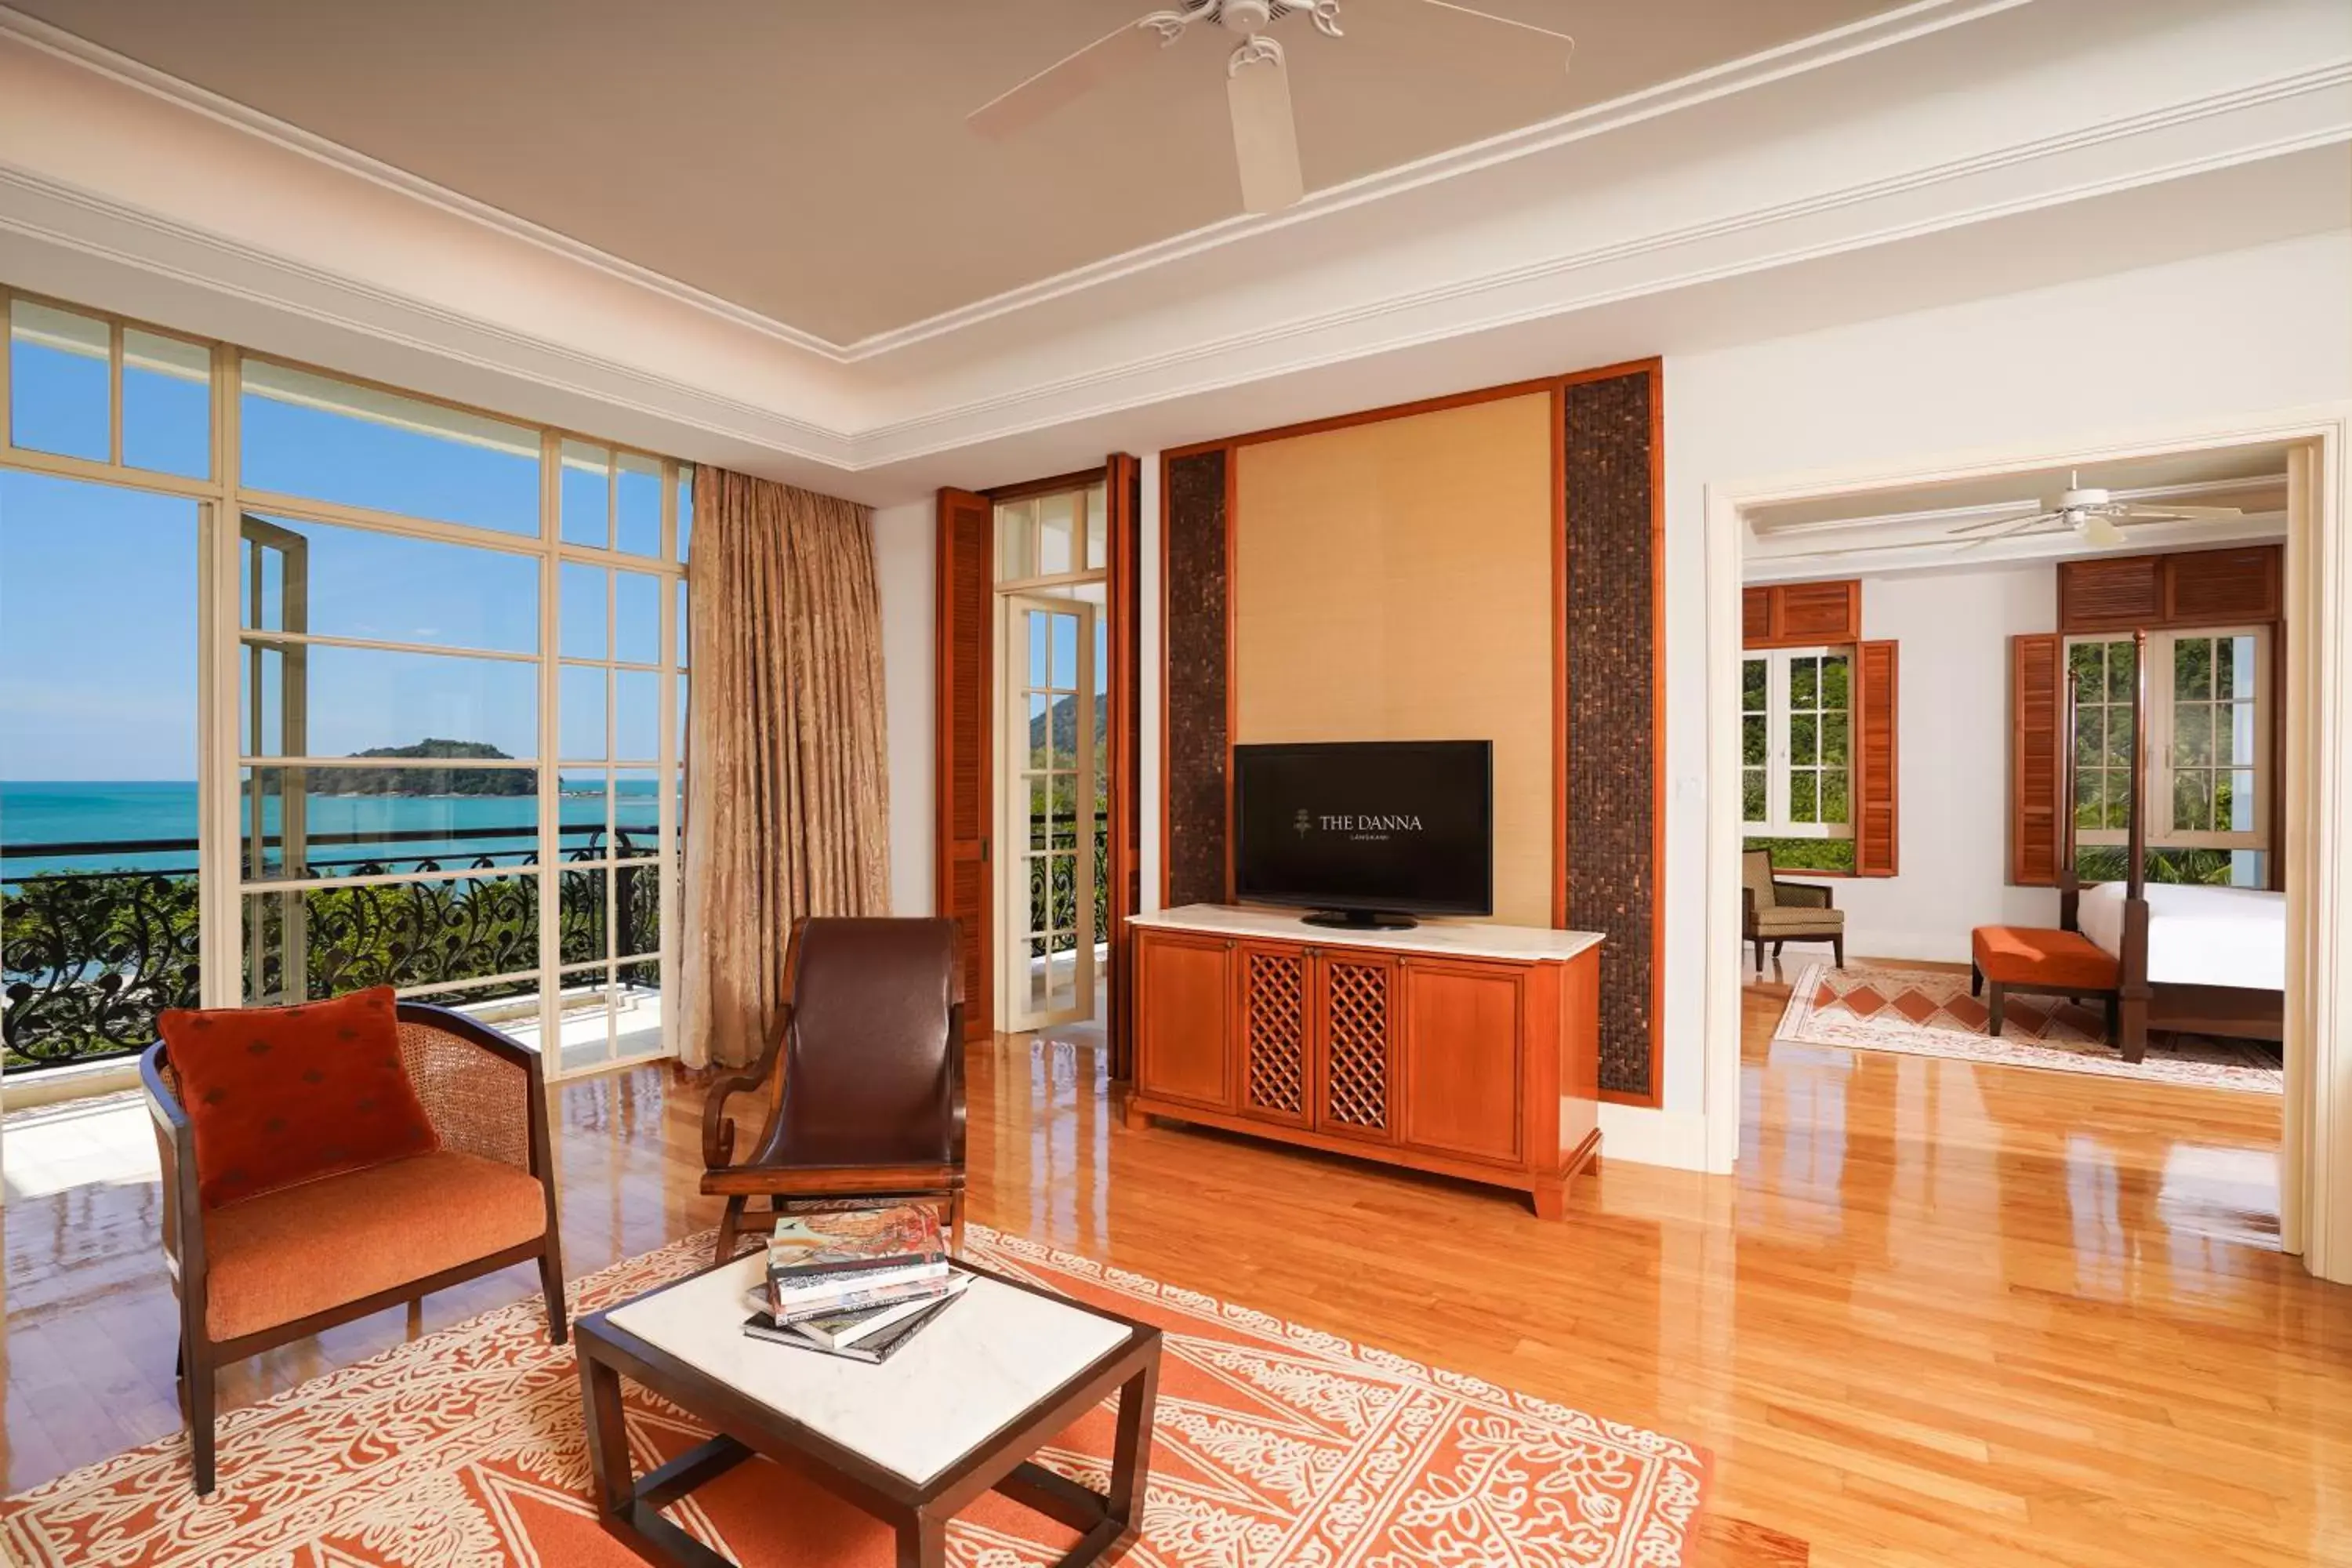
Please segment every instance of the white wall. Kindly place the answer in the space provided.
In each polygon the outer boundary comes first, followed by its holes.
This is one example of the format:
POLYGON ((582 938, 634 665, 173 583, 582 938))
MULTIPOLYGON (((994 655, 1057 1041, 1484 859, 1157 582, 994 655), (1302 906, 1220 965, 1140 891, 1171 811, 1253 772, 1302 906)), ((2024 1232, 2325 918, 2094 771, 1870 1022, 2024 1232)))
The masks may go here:
POLYGON ((888 765, 891 911, 900 915, 929 915, 933 905, 935 616, 933 591, 936 537, 933 505, 922 502, 877 510, 873 520, 881 608, 888 765))
POLYGON ((1986 923, 2057 924, 2055 890, 2006 886, 2010 749, 2009 640, 2011 635, 2055 628, 2055 565, 2048 562, 1992 568, 1864 576, 1864 636, 1897 640, 1900 658, 1898 738, 1900 875, 1890 879, 1845 879, 1835 883, 1835 902, 1846 910, 1848 956, 1967 961, 1970 929, 1986 923))
MULTIPOLYGON (((2053 450, 2165 426, 2352 398, 2352 235, 2339 232, 1696 355, 1669 357, 1665 370, 1668 756, 1665 1109, 1674 1113, 1701 1109, 1706 824, 1704 512, 1707 486, 1769 483, 1825 470, 1927 468, 1992 447, 2028 446, 2053 450)), ((1940 830, 1915 787, 1916 746, 1933 719, 1920 702, 1935 661, 1905 647, 1903 854, 1906 873, 1940 830)), ((1910 917, 1874 908, 1867 912, 1898 932, 1910 917)), ((1940 647, 1947 629, 1917 626, 1940 647)))

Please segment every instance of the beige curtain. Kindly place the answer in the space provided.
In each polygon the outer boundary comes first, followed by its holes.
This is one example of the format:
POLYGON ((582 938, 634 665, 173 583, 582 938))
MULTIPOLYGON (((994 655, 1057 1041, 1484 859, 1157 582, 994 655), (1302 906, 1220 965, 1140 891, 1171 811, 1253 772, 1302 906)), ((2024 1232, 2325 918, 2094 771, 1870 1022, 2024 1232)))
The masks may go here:
POLYGON ((740 1066, 755 1058, 778 1021, 788 934, 796 916, 887 912, 886 745, 879 608, 869 509, 766 480, 705 467, 695 475, 695 524, 689 579, 691 679, 684 919, 680 952, 681 1058, 688 1066, 740 1066))

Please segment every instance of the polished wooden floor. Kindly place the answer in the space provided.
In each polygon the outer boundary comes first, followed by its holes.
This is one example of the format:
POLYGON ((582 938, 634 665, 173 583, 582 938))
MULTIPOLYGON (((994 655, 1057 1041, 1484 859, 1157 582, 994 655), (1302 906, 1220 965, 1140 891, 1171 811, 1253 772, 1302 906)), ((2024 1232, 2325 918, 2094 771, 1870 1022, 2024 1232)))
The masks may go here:
MULTIPOLYGON (((1714 1179, 1609 1161, 1574 1193, 1569 1224, 1546 1226, 1496 1193, 1164 1126, 1121 1128, 1094 1048, 1017 1037, 974 1053, 971 1133, 975 1218, 1139 1271, 1696 1442, 1717 1463, 1707 1563, 2130 1565, 2352 1563, 2352 1291, 2315 1284, 2275 1248, 2277 1101, 2263 1097, 1769 1042, 1786 990, 1763 984, 1749 991, 1744 1149, 1738 1176, 1714 1179)), ((157 1196, 150 1177, 22 1183, 12 1147, 6 1226, 6 1470, 11 1491, 173 1429, 172 1308, 155 1253, 157 1196)), ((709 1224, 713 1205, 696 1195, 698 1089, 653 1068, 561 1090, 564 1243, 575 1275, 709 1224)), ((289 1348, 224 1377, 224 1403, 245 1402, 536 1288, 520 1270, 289 1348)))

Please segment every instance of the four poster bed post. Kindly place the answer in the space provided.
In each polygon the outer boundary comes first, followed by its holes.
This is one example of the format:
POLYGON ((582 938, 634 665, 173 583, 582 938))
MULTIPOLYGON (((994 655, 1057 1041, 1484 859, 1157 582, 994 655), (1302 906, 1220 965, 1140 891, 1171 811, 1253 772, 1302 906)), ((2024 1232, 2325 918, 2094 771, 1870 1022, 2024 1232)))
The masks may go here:
POLYGON ((2252 889, 2163 886, 2152 900, 2146 875, 2147 713, 2148 705, 2147 633, 2133 633, 2129 808, 2119 914, 2105 909, 2088 931, 2083 924, 2086 899, 2114 903, 2113 883, 2084 893, 2076 867, 2076 705, 2073 668, 2062 647, 2061 856, 2057 877, 2063 929, 2086 934, 2118 958, 2118 1045, 2126 1062, 2142 1061, 2151 1028, 2217 1037, 2276 1040, 2284 1038, 2284 936, 2282 895, 2252 889), (2180 941, 2158 945, 2152 941, 2152 925, 2159 917, 2181 923, 2180 941), (2181 952, 2207 957, 2176 969, 2181 952), (2152 948, 2164 949, 2152 965, 2152 948))

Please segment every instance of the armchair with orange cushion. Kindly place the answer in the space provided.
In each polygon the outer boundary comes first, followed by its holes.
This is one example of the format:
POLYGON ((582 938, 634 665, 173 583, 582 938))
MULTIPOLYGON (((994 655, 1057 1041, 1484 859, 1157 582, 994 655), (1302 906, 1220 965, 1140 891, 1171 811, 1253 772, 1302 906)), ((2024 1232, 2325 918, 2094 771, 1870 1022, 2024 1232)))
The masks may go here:
POLYGON ((436 1006, 396 1002, 388 986, 297 1007, 167 1012, 140 1065, 163 1167, 164 1253, 181 1304, 180 1370, 197 1492, 214 1490, 215 1369, 320 1331, 517 1263, 537 1262, 553 1342, 566 1339, 556 1201, 539 1052, 475 1020, 436 1006))
POLYGON ((715 1255, 723 1263, 750 1227, 770 1225, 797 1200, 926 1200, 943 1211, 943 1222, 960 1242, 966 1175, 962 975, 952 919, 803 918, 793 925, 787 956, 782 1026, 759 1059, 744 1071, 717 1079, 705 1100, 703 1194, 725 1197, 715 1255), (731 1094, 764 1091, 773 1100, 749 1157, 735 1162, 735 1127, 725 1108, 731 1094), (749 1199, 766 1199, 766 1207, 746 1213, 749 1199))

